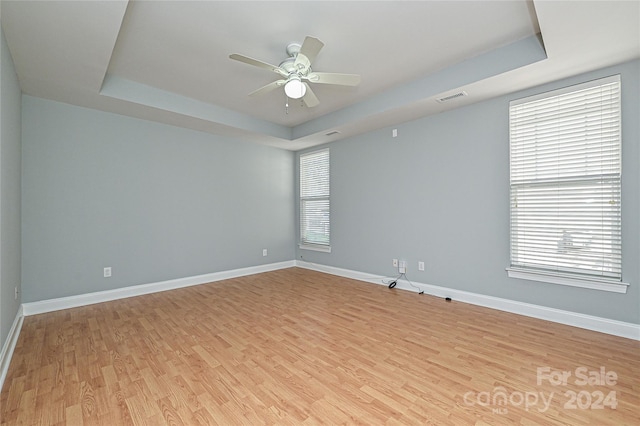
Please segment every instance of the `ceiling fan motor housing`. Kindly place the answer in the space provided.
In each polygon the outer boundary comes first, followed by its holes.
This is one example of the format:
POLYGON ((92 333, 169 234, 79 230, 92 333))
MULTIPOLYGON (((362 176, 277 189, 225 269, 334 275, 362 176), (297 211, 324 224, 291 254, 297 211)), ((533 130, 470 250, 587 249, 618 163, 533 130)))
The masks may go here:
POLYGON ((295 57, 291 57, 286 59, 279 64, 279 67, 284 70, 288 73, 291 74, 291 73, 295 73, 297 70, 294 64, 295 62, 295 57))

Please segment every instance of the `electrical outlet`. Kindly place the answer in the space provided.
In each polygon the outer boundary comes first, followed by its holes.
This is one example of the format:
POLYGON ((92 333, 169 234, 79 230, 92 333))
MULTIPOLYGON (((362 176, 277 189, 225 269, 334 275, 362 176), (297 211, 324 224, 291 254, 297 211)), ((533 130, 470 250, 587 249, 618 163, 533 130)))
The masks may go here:
POLYGON ((262 250, 262 255, 263 257, 268 255, 268 251, 266 248, 262 250))
POLYGON ((406 273, 407 263, 407 262, 402 260, 398 262, 400 263, 399 264, 398 269, 399 273, 406 273))
POLYGON ((424 271, 425 269, 425 263, 421 261, 419 261, 418 264, 418 270, 420 271, 424 271))
POLYGON ((107 278, 112 276, 112 268, 110 267, 105 267, 103 271, 103 275, 106 279, 107 278))
POLYGON ((392 263, 393 265, 393 267, 397 268, 398 266, 398 259, 393 259, 392 263))

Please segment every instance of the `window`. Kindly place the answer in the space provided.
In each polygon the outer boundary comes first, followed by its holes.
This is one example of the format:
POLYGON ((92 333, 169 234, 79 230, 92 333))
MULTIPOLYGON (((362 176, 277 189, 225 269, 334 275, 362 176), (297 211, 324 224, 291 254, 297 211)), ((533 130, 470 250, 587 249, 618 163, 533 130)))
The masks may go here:
POLYGON ((328 148, 300 155, 300 248, 330 252, 330 157, 328 148))
POLYGON ((621 186, 620 77, 614 76, 519 100, 510 102, 510 171, 511 265, 508 276, 626 293, 626 284, 621 283, 621 186))

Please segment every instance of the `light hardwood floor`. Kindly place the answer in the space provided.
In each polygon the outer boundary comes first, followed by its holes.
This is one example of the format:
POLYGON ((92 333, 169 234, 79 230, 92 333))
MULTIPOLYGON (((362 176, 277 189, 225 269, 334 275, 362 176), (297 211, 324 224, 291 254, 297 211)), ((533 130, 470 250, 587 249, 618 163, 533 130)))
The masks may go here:
POLYGON ((382 425, 553 424, 640 425, 640 342, 409 292, 360 282, 297 268, 293 268, 35 316, 26 317, 0 398, 1 424, 79 425, 83 424, 136 425, 191 424, 247 425, 348 424, 382 425), (570 373, 565 384, 551 381, 565 371, 570 373), (584 376, 591 376, 592 384, 581 384, 584 376))

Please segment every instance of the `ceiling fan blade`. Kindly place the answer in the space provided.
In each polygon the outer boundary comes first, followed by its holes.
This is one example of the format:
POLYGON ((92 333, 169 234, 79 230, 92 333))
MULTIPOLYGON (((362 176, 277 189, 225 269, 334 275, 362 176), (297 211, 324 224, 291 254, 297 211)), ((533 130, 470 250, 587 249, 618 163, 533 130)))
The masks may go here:
POLYGON ((303 101, 307 107, 311 108, 316 106, 320 103, 318 99, 310 87, 307 83, 304 83, 306 87, 306 92, 304 98, 303 96, 303 101))
POLYGON ((307 58, 310 63, 314 61, 316 57, 325 44, 318 39, 313 37, 307 36, 304 41, 300 49, 299 54, 303 55, 307 58))
POLYGON ((328 84, 348 86, 356 86, 360 83, 361 79, 360 75, 352 74, 330 73, 317 72, 313 72, 304 78, 313 83, 322 84, 328 84))
POLYGON ((286 82, 286 80, 277 80, 262 87, 250 93, 249 92, 249 96, 258 96, 263 95, 279 87, 283 86, 286 82))
POLYGON ((261 68, 266 69, 279 74, 285 77, 289 74, 279 67, 262 61, 238 54, 231 54, 228 58, 235 60, 251 65, 261 68))

